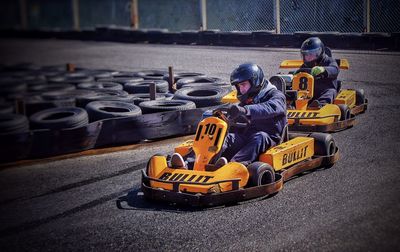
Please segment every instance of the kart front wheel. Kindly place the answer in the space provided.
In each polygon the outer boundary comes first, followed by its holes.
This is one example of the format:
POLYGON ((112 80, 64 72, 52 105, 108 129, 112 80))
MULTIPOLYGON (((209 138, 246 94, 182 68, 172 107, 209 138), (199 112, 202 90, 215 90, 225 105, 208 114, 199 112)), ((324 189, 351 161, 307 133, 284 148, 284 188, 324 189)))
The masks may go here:
POLYGON ((340 119, 340 121, 344 121, 345 120, 350 119, 351 116, 351 112, 348 106, 344 104, 340 104, 337 106, 339 106, 341 114, 340 119))
POLYGON ((314 138, 314 154, 317 156, 329 156, 334 154, 336 150, 336 145, 333 138, 331 134, 321 133, 313 133, 309 136, 313 138, 314 138))
POLYGON ((357 106, 360 105, 364 104, 365 100, 365 93, 363 89, 357 89, 356 92, 356 104, 357 106))
POLYGON ((249 174, 249 180, 248 185, 249 187, 258 186, 262 185, 269 184, 275 181, 275 174, 274 170, 269 164, 261 162, 254 162, 247 167, 249 174))

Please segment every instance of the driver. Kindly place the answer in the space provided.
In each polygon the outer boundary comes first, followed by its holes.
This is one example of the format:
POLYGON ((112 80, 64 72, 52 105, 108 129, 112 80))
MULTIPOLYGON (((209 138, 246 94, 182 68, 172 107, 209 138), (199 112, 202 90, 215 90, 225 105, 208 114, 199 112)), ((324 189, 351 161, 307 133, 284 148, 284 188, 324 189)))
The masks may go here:
POLYGON ((236 87, 240 103, 231 105, 228 111, 228 115, 233 119, 247 118, 249 123, 246 128, 242 129, 238 128, 228 133, 222 149, 222 157, 216 162, 216 166, 220 167, 226 164, 228 160, 242 163, 246 166, 253 162, 258 160, 258 156, 263 152, 276 145, 280 142, 282 133, 287 123, 286 114, 286 102, 285 95, 267 80, 264 77, 263 71, 258 65, 251 63, 243 63, 231 73, 230 80, 231 84, 236 87))
POLYGON ((315 89, 314 90, 314 98, 310 102, 309 107, 321 107, 326 104, 332 104, 337 94, 338 86, 337 82, 337 78, 339 73, 339 68, 336 62, 332 57, 327 55, 325 48, 321 40, 317 37, 310 37, 303 42, 301 48, 301 53, 304 64, 295 72, 307 72, 314 76, 315 89))
MULTIPOLYGON (((258 65, 251 63, 245 63, 240 65, 231 74, 230 79, 231 85, 236 87, 240 103, 231 105, 227 112, 231 119, 237 120, 244 119, 249 123, 246 128, 234 128, 227 135, 221 151, 221 157, 214 163, 217 168, 227 165, 228 160, 242 163, 246 166, 253 162, 258 160, 258 156, 263 152, 276 145, 280 142, 282 133, 287 123, 286 114, 286 96, 267 80, 264 77, 263 71, 258 65)), ((180 154, 174 153, 171 158, 171 163, 172 167, 187 168, 185 161, 180 154)), ((194 154, 192 152, 189 156, 194 154)))

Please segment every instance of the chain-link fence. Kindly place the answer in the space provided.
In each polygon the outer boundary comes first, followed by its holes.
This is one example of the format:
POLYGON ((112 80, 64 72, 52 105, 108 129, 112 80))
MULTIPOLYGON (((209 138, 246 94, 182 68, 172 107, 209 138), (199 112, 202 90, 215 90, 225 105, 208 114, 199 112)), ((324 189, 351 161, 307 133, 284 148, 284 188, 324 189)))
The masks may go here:
POLYGON ((79 12, 80 28, 89 28, 94 27, 97 25, 103 25, 110 24, 124 26, 129 26, 131 17, 131 0, 114 0, 110 1, 100 0, 81 0, 79 3, 79 12))
POLYGON ((117 25, 128 26, 132 24, 132 9, 136 8, 138 15, 138 28, 164 28, 174 31, 207 29, 218 29, 222 31, 241 31, 274 30, 281 33, 292 33, 298 31, 314 31, 325 32, 329 31, 344 32, 400 32, 400 23, 397 19, 400 15, 400 0, 355 0, 351 1, 341 0, 167 0, 36 0, 3 0, 0 4, 0 28, 10 28, 21 27, 29 29, 42 28, 59 28, 63 29, 86 28, 93 28, 99 25, 117 25))
POLYGON ((323 0, 296 0, 286 1, 282 0, 280 3, 280 11, 281 33, 292 33, 298 31, 314 31, 323 32, 327 31, 350 32, 363 32, 363 4, 364 0, 355 0, 351 1, 335 0, 331 1, 323 0))
POLYGON ((240 31, 269 30, 274 29, 274 19, 273 0, 208 0, 206 5, 207 17, 207 29, 218 29, 222 31, 231 31, 235 30, 240 31))
POLYGON ((165 28, 171 31, 192 30, 197 30, 201 27, 200 8, 199 0, 167 0, 169 1, 161 0, 138 0, 139 26, 141 28, 165 28))
POLYGON ((399 20, 400 14, 400 0, 371 0, 370 5, 370 22, 371 32, 400 32, 400 24, 399 20))

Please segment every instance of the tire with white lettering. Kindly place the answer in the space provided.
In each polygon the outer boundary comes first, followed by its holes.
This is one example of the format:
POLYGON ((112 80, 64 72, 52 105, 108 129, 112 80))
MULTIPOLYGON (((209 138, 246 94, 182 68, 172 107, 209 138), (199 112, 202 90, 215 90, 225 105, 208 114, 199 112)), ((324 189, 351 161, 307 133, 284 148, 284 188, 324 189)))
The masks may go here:
POLYGON ((248 187, 258 186, 273 183, 275 180, 275 172, 273 168, 268 164, 263 162, 254 162, 247 167, 249 174, 249 175, 248 187))
MULTIPOLYGON (((205 77, 205 74, 201 73, 191 72, 183 72, 179 73, 175 73, 174 76, 174 81, 176 82, 180 80, 180 79, 192 77, 205 77)), ((163 79, 169 82, 169 73, 165 75, 164 74, 164 78, 163 79)))
POLYGON ((336 150, 336 145, 334 140, 331 134, 323 133, 313 133, 309 136, 313 138, 314 138, 314 155, 319 156, 329 156, 334 154, 336 150))
POLYGON ((196 105, 197 108, 218 105, 222 104, 222 99, 229 91, 225 89, 218 87, 210 86, 205 87, 187 87, 177 90, 174 95, 173 100, 177 99, 178 100, 186 100, 193 101, 196 105))
POLYGON ((124 86, 124 90, 129 93, 131 94, 140 93, 149 93, 150 89, 150 85, 154 83, 155 84, 156 92, 159 93, 164 93, 168 92, 168 82, 163 80, 146 80, 142 81, 125 83, 124 86))
MULTIPOLYGON (((139 105, 142 102, 146 101, 150 101, 150 94, 148 93, 139 93, 135 94, 132 94, 132 96, 134 99, 134 103, 135 105, 139 105)), ((171 100, 173 96, 173 94, 169 93, 156 93, 155 98, 157 100, 171 100)))
POLYGON ((365 93, 363 89, 357 89, 356 92, 356 105, 358 105, 356 106, 361 105, 365 103, 365 93))
POLYGON ((339 104, 338 106, 340 109, 341 114, 340 119, 340 121, 343 121, 349 119, 351 116, 351 112, 348 106, 344 104, 339 104))
POLYGON ((146 70, 144 71, 137 72, 134 74, 138 77, 140 77, 146 80, 163 80, 164 76, 169 73, 165 71, 153 70, 146 70))
POLYGON ((176 88, 179 89, 183 88, 190 84, 191 86, 196 85, 201 87, 202 86, 210 85, 217 86, 226 86, 226 83, 221 80, 223 79, 212 77, 198 76, 196 77, 188 77, 179 79, 176 83, 176 88))
POLYGON ((40 111, 30 116, 30 120, 32 128, 37 129, 57 129, 74 128, 83 126, 88 124, 88 115, 85 109, 74 107, 62 107, 58 108, 53 108, 40 111))
POLYGON ((121 84, 113 82, 88 82, 86 83, 81 83, 77 85, 78 90, 79 89, 92 90, 96 90, 100 89, 105 90, 123 90, 123 86, 121 84))
POLYGON ((95 121, 109 118, 122 117, 132 117, 137 116, 142 114, 141 109, 137 106, 131 103, 116 101, 94 101, 87 104, 86 107, 87 113, 88 111, 89 118, 91 122, 95 121))
POLYGON ((89 95, 76 97, 76 106, 84 108, 89 102, 102 100, 103 101, 115 101, 128 102, 133 103, 134 99, 126 92, 122 90, 93 90, 94 92, 89 95))
POLYGON ((161 112, 170 111, 180 111, 193 109, 197 108, 194 102, 185 100, 152 100, 150 101, 145 101, 139 104, 144 114, 161 112))

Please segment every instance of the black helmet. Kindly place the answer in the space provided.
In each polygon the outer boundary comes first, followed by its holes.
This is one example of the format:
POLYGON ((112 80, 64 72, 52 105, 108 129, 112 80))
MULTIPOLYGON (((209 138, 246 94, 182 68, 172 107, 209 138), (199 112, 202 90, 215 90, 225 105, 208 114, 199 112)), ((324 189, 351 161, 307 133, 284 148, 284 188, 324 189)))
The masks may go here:
POLYGON ((313 67, 314 66, 321 61, 322 58, 324 53, 324 46, 321 40, 317 37, 310 37, 303 42, 301 48, 301 53, 304 64, 309 67, 313 67))
POLYGON ((257 65, 253 63, 243 63, 231 73, 230 79, 231 85, 234 85, 238 91, 237 94, 238 99, 242 102, 245 102, 248 98, 256 96, 262 88, 264 84, 264 74, 261 68, 257 65), (251 87, 246 94, 241 94, 239 89, 238 84, 245 81, 249 81, 251 87))

